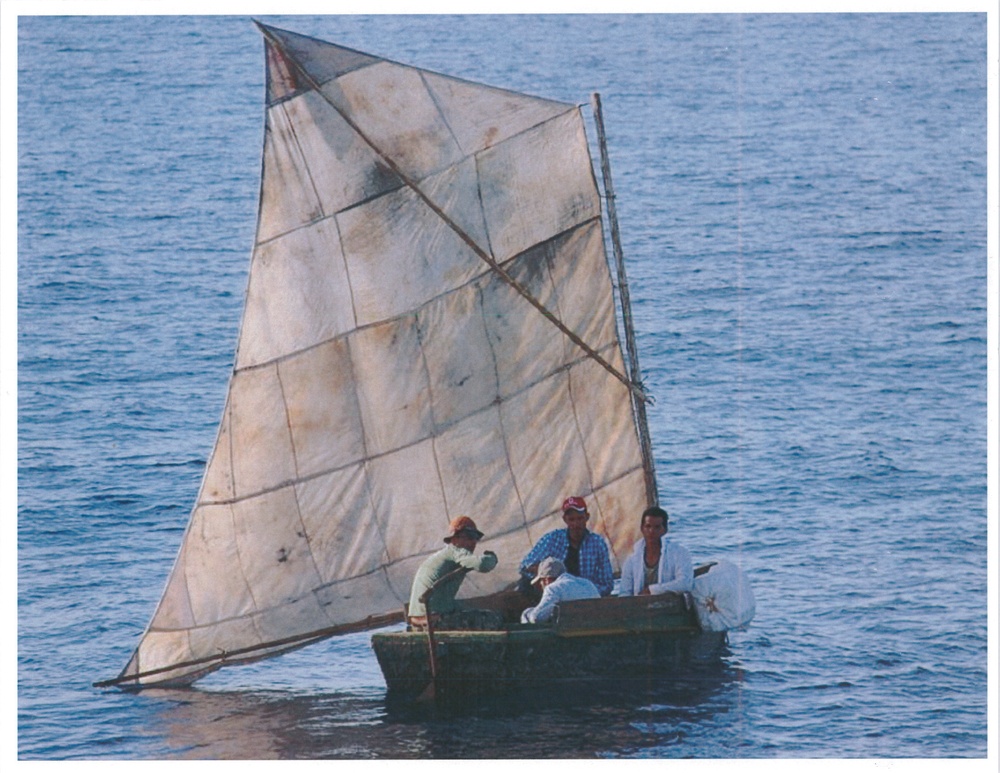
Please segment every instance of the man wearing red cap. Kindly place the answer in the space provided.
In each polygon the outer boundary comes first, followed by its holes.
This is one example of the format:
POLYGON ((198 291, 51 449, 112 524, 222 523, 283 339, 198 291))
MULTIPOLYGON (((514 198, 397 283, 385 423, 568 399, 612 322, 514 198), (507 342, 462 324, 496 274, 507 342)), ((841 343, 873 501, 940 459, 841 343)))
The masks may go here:
POLYGON ((557 529, 544 535, 521 562, 520 573, 522 578, 521 587, 528 588, 541 561, 548 557, 559 559, 570 574, 590 580, 598 589, 602 596, 610 595, 613 587, 613 575, 608 547, 605 538, 585 528, 589 517, 586 502, 582 497, 573 496, 566 499, 562 506, 565 529, 557 529))
POLYGON ((482 556, 473 555, 478 542, 484 536, 471 518, 463 516, 453 519, 449 526, 449 534, 444 539, 446 546, 428 557, 419 568, 412 584, 408 613, 412 627, 419 628, 426 623, 426 615, 430 613, 440 616, 434 627, 441 629, 496 629, 503 621, 497 612, 466 607, 455 598, 467 571, 490 572, 497 564, 497 556, 491 551, 484 551, 482 556), (420 597, 433 588, 425 604, 420 597))

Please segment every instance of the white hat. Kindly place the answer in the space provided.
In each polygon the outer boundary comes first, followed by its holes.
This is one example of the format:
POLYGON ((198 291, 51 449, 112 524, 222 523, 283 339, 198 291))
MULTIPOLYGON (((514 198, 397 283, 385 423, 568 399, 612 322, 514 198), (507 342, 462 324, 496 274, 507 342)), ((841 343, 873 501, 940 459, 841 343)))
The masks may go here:
POLYGON ((535 578, 531 581, 533 585, 543 578, 558 578, 566 571, 564 563, 557 558, 549 557, 542 560, 539 564, 535 578))

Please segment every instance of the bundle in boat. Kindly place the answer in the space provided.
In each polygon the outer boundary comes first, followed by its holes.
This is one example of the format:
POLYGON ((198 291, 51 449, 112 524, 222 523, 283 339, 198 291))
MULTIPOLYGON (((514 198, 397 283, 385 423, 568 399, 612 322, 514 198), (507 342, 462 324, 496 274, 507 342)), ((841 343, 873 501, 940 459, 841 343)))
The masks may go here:
POLYGON ((720 559, 707 566, 705 571, 696 575, 692 592, 699 625, 705 631, 726 631, 735 630, 747 626, 753 618, 756 609, 754 596, 746 573, 736 564, 725 559, 720 559))

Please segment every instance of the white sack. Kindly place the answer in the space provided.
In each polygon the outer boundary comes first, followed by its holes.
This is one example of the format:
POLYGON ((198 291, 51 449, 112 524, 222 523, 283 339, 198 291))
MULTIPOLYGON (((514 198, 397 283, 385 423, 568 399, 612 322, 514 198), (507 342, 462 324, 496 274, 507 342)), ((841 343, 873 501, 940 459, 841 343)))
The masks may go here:
POLYGON ((747 625, 753 618, 755 611, 755 600, 747 576, 737 565, 725 560, 719 560, 705 574, 695 577, 692 595, 695 601, 698 619, 702 629, 712 631, 723 631, 732 630, 747 625))

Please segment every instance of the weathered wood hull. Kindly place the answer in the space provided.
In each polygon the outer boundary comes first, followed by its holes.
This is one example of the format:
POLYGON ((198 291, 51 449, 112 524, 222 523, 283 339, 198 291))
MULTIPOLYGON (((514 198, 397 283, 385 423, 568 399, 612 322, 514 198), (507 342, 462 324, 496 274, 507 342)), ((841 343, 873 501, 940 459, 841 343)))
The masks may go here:
MULTIPOLYGON (((556 623, 539 625, 510 624, 502 631, 435 631, 437 673, 433 691, 438 697, 486 694, 552 683, 570 684, 592 680, 629 679, 668 675, 700 661, 717 659, 725 647, 726 633, 701 631, 693 612, 679 596, 599 599, 563 604, 556 623)), ((432 682, 427 632, 405 632, 373 634, 372 644, 391 696, 416 696, 424 693, 432 682)))

